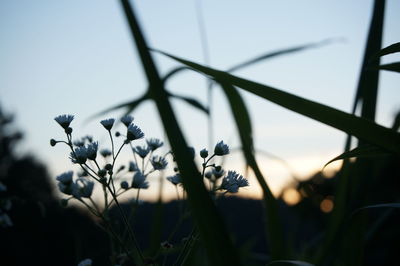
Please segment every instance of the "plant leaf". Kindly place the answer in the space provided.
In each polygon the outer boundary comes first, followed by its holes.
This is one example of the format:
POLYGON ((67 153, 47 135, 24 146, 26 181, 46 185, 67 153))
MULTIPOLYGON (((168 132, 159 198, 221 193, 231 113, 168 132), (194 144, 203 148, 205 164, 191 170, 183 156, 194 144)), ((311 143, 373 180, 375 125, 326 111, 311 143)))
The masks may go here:
POLYGON ((383 203, 385 204, 380 204, 370 205, 363 207, 357 209, 353 211, 354 212, 350 215, 352 216, 359 212, 360 211, 368 209, 377 208, 400 208, 400 203, 383 203))
POLYGON ((127 101, 129 102, 122 103, 106 109, 95 114, 89 117, 87 120, 91 120, 95 118, 103 115, 107 113, 118 109, 125 108, 128 110, 124 113, 127 114, 128 114, 132 112, 143 102, 149 99, 149 95, 147 91, 145 94, 133 100, 127 101))
POLYGON ((331 43, 335 40, 333 39, 328 39, 315 43, 311 43, 290 48, 282 49, 271 52, 266 53, 246 61, 236 65, 228 69, 227 72, 232 72, 260 62, 269 59, 280 56, 302 51, 307 49, 316 48, 331 43))
POLYGON ((171 98, 172 97, 181 100, 187 103, 193 107, 209 115, 209 111, 208 108, 201 104, 198 100, 188 97, 175 94, 173 94, 169 93, 171 98))
POLYGON ((357 157, 374 157, 388 155, 392 154, 392 153, 379 147, 378 147, 371 145, 365 144, 351 150, 347 152, 345 152, 338 156, 334 158, 324 165, 324 168, 331 163, 335 161, 357 157))
MULTIPOLYGON (((378 90, 379 70, 374 68, 378 67, 380 63, 380 58, 370 59, 381 50, 385 4, 385 0, 375 0, 374 3, 371 22, 369 27, 367 41, 360 73, 355 97, 352 110, 353 115, 359 106, 361 117, 370 121, 375 121, 376 106, 378 90)), ((315 265, 322 264, 323 259, 331 254, 335 240, 342 241, 337 237, 341 237, 340 230, 349 206, 349 201, 362 196, 351 193, 348 191, 361 191, 357 188, 361 182, 369 183, 369 173, 364 176, 361 174, 352 175, 353 166, 348 161, 344 161, 340 173, 341 177, 339 178, 335 189, 334 202, 335 207, 327 228, 324 243, 316 253, 315 265)), ((363 246, 359 239, 353 238, 350 246, 354 247, 353 252, 347 257, 351 261, 356 259, 362 252, 361 250, 363 246)), ((389 143, 385 147, 361 136, 356 136, 359 138, 358 145, 366 144, 366 142, 388 149, 389 143)), ((352 132, 347 132, 348 134, 344 152, 348 152, 351 146, 352 132)), ((360 226, 354 230, 359 232, 354 235, 362 234, 360 226)), ((356 168, 359 168, 361 160, 358 160, 356 168)), ((362 125, 357 125, 360 130, 362 125)), ((368 126, 363 129, 368 131, 368 126)), ((395 150, 399 151, 399 146, 395 150)), ((379 138, 378 134, 374 137, 379 138)))
POLYGON ((174 68, 165 74, 162 78, 163 83, 165 84, 167 80, 168 80, 177 74, 185 70, 189 70, 189 68, 185 66, 180 66, 175 68, 174 68))
POLYGON ((240 139, 241 140, 243 153, 247 163, 252 169, 262 189, 263 193, 264 206, 266 209, 267 218, 266 219, 266 227, 267 239, 269 243, 271 255, 272 259, 281 259, 284 255, 284 244, 283 240, 284 238, 282 224, 279 218, 277 203, 262 174, 259 168, 254 155, 254 151, 252 135, 252 127, 249 113, 244 102, 237 89, 230 84, 217 79, 216 81, 220 84, 227 98, 231 108, 231 111, 235 120, 240 139))
POLYGON ((272 87, 238 77, 222 71, 214 69, 177 57, 168 54, 163 52, 159 52, 165 55, 213 78, 236 86, 288 109, 343 131, 371 143, 396 153, 400 153, 400 134, 392 130, 379 125, 373 122, 319 103, 314 102, 306 99, 277 89, 272 87))
POLYGON ((396 62, 394 63, 393 63, 382 65, 379 66, 379 69, 384 70, 386 70, 400 73, 400 62, 396 62))
POLYGON ((372 59, 376 59, 377 57, 381 57, 390 54, 400 52, 400 42, 396 43, 395 43, 382 49, 372 57, 372 59))
POLYGON ((202 178, 193 160, 184 137, 171 106, 168 97, 168 93, 165 89, 163 80, 161 79, 157 69, 149 51, 148 46, 129 0, 120 0, 127 19, 131 33, 134 39, 149 85, 149 92, 156 105, 179 169, 182 177, 183 184, 188 196, 188 200, 196 227, 198 229, 208 255, 208 259, 212 265, 240 265, 241 262, 237 252, 228 234, 227 229, 216 207, 204 185, 202 178))

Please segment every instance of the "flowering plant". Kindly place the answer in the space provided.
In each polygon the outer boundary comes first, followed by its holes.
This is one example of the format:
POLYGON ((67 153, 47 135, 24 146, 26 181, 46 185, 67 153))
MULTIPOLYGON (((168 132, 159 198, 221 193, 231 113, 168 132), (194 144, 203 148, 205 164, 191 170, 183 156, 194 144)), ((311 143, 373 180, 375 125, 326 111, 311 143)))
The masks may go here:
MULTIPOLYGON (((66 135, 66 140, 50 140, 51 147, 63 142, 70 150, 69 158, 73 164, 78 165, 80 171, 75 179, 73 171, 68 171, 57 176, 59 191, 68 196, 60 201, 63 206, 67 206, 69 201, 73 199, 84 205, 90 212, 101 220, 103 227, 109 234, 115 245, 125 252, 122 257, 116 250, 112 251, 112 262, 122 264, 125 259, 133 261, 146 261, 142 253, 130 224, 130 218, 134 212, 133 208, 128 219, 122 209, 118 197, 129 191, 136 190, 136 199, 132 208, 138 207, 140 190, 149 188, 148 176, 155 172, 164 170, 168 167, 167 155, 173 156, 173 152, 169 151, 163 155, 156 154, 164 144, 161 140, 154 138, 146 139, 145 145, 134 145, 135 141, 142 139, 145 135, 139 127, 133 123, 134 118, 128 115, 120 119, 126 130, 125 134, 118 132, 112 133, 116 120, 112 118, 100 121, 100 123, 108 133, 111 144, 111 149, 99 149, 99 142, 93 140, 92 136, 86 136, 76 140, 72 136, 73 130, 70 125, 74 118, 74 115, 59 115, 54 120, 63 128, 66 135), (125 241, 123 237, 118 234, 114 227, 109 214, 110 208, 115 205, 120 212, 129 240, 125 241), (116 162, 124 146, 129 146, 134 158, 128 164, 117 167, 116 162), (97 203, 92 196, 96 183, 102 187, 104 204, 97 203), (122 143, 117 148, 115 138, 124 137, 122 143)), ((202 167, 202 180, 208 180, 210 194, 215 198, 216 193, 221 190, 225 193, 237 193, 240 187, 248 186, 248 181, 242 176, 230 170, 224 178, 225 170, 211 162, 215 156, 223 156, 229 154, 229 147, 222 140, 216 144, 213 155, 209 156, 206 149, 200 150, 200 156, 203 160, 202 167), (209 168, 213 170, 206 171, 209 168)), ((175 175, 166 178, 175 186, 179 200, 178 185, 182 184, 181 175, 179 169, 174 167, 175 175)), ((174 246, 166 241, 161 244, 160 248, 165 251, 174 246)), ((188 242, 196 239, 194 233, 188 242)), ((195 156, 193 147, 192 150, 193 160, 195 156)))

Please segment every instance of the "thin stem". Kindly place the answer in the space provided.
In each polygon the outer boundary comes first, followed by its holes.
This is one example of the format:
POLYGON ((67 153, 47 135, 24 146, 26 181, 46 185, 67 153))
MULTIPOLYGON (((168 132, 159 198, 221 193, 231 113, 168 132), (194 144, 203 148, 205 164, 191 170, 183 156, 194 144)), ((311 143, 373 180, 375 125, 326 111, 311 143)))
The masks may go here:
POLYGON ((112 138, 111 130, 108 130, 108 131, 111 141, 112 148, 112 152, 113 160, 115 160, 114 145, 113 136, 112 138))
POLYGON ((147 168, 148 165, 150 161, 152 154, 153 156, 153 151, 151 151, 148 157, 148 159, 143 169, 143 174, 147 168))
POLYGON ((100 210, 98 206, 90 196, 89 199, 92 204, 98 213, 101 214, 100 210))
MULTIPOLYGON (((182 256, 186 253, 189 246, 193 240, 193 237, 197 230, 195 229, 197 228, 193 228, 193 229, 190 234, 187 240, 184 245, 184 246, 177 259, 173 265, 178 265, 178 263, 182 256)), ((183 264, 184 263, 180 264, 183 265, 183 264)), ((186 259, 186 256, 185 257, 186 259)))
POLYGON ((141 260, 142 265, 144 261, 144 259, 143 255, 141 252, 138 244, 134 234, 130 225, 124 212, 117 199, 115 195, 111 189, 110 186, 107 186, 107 187, 111 194, 116 204, 119 211, 120 212, 126 227, 128 228, 129 235, 134 246, 136 251, 138 254, 141 260))

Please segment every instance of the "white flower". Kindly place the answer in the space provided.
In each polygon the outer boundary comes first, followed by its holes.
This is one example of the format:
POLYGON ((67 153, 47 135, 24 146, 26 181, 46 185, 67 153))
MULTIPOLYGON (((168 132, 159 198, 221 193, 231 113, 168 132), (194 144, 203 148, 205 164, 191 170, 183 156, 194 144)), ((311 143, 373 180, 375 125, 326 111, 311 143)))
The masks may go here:
POLYGON ((74 183, 67 184, 60 182, 58 183, 58 187, 60 191, 61 192, 67 195, 72 195, 74 184, 74 183))
POLYGON ((132 122, 134 120, 133 116, 129 115, 127 115, 123 116, 120 120, 126 127, 130 127, 129 126, 132 122))
POLYGON ((229 154, 229 149, 228 145, 224 144, 223 141, 221 141, 217 143, 214 149, 214 154, 218 156, 221 156, 229 154))
POLYGON ((105 158, 106 157, 111 156, 112 153, 111 152, 109 149, 102 149, 101 151, 100 149, 100 154, 105 158))
POLYGON ((75 151, 70 153, 70 158, 73 163, 78 164, 83 164, 86 162, 87 158, 87 151, 86 147, 78 147, 74 150, 75 151))
POLYGON ((77 266, 91 266, 93 262, 92 261, 90 258, 86 258, 88 259, 85 259, 79 262, 77 266))
POLYGON ((131 187, 139 189, 147 189, 149 187, 149 183, 146 180, 146 176, 145 176, 139 171, 134 174, 131 187))
POLYGON ((67 115, 63 114, 65 115, 60 115, 54 118, 57 123, 65 129, 67 129, 74 118, 74 116, 72 115, 67 115))
POLYGON ((175 174, 177 175, 167 177, 167 180, 171 182, 173 185, 177 185, 181 183, 181 179, 180 174, 175 174))
POLYGON ((129 162, 129 167, 128 171, 130 172, 134 172, 139 170, 139 169, 136 163, 132 161, 129 162))
POLYGON ((86 152, 87 158, 91 160, 95 160, 97 155, 98 146, 98 142, 92 142, 88 144, 86 148, 86 152))
POLYGON ((94 186, 94 182, 84 178, 80 178, 76 180, 72 188, 72 195, 77 198, 81 198, 82 197, 87 198, 91 197, 93 190, 94 186))
POLYGON ((127 130, 127 140, 130 141, 139 139, 144 137, 144 134, 139 127, 133 124, 130 124, 127 130))
POLYGON ((71 171, 67 171, 69 172, 66 172, 57 176, 56 179, 58 181, 61 183, 65 184, 69 184, 72 183, 73 179, 73 172, 71 171))
POLYGON ((87 143, 85 142, 92 143, 93 141, 93 137, 88 135, 86 136, 85 136, 78 140, 75 140, 73 143, 74 145, 80 147, 78 146, 83 146, 87 143))
POLYGON ((164 143, 160 140, 156 138, 151 138, 146 140, 147 144, 152 151, 154 151, 162 146, 163 146, 164 143))
POLYGON ((168 163, 164 157, 158 156, 153 156, 151 160, 151 163, 154 169, 157 170, 164 170, 166 167, 168 163))
POLYGON ((222 183, 219 189, 225 190, 228 192, 234 193, 238 192, 238 191, 240 187, 244 187, 249 185, 248 180, 246 179, 241 175, 240 175, 234 171, 228 171, 228 172, 227 176, 223 178, 222 183))
POLYGON ((79 140, 75 140, 73 143, 74 146, 81 147, 85 145, 84 140, 85 139, 81 139, 79 140))
POLYGON ((150 151, 149 147, 143 146, 135 146, 137 147, 133 147, 133 151, 137 154, 142 158, 145 158, 148 154, 150 151))
POLYGON ((99 122, 102 124, 106 130, 110 131, 113 126, 113 125, 115 121, 115 119, 111 118, 110 119, 106 119, 99 122))

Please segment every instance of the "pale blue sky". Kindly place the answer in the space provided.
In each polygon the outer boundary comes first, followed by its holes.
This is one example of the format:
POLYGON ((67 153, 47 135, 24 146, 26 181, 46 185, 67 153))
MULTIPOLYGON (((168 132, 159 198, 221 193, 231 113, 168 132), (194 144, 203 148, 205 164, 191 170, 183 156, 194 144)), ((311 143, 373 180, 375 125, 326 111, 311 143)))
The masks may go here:
MULTIPOLYGON (((48 143, 50 138, 62 138, 62 132, 53 119, 57 114, 70 113, 76 115, 75 130, 79 136, 90 133, 107 144, 104 132, 96 120, 84 126, 83 121, 91 115, 103 109, 139 96, 145 89, 146 82, 118 1, 112 0, 74 0, 64 1, 42 0, 2 0, 0 4, 0 102, 5 110, 17 114, 17 125, 27 134, 22 150, 31 152, 48 162, 53 175, 71 168, 66 149, 59 147, 51 148, 48 143)), ((351 109, 372 10, 373 1, 360 0, 302 1, 217 1, 205 0, 201 2, 210 53, 210 64, 216 68, 224 69, 265 52, 331 38, 340 38, 344 40, 326 46, 278 58, 243 69, 235 74, 347 111, 351 109)), ((287 160, 300 175, 314 169, 341 152, 345 134, 243 92, 252 114, 257 148, 273 153, 287 160)), ((195 9, 197 1, 178 1, 145 0, 133 2, 149 42, 152 47, 198 62, 204 62, 195 9)), ((382 71, 378 107, 378 123, 388 126, 400 107, 398 93, 399 75, 382 71)), ((208 144, 206 132, 206 116, 174 100, 175 109, 189 141, 198 151, 208 144)), ((215 124, 215 141, 222 139, 237 148, 238 143, 231 118, 223 96, 217 88, 214 92, 215 124)), ((205 104, 206 94, 205 79, 195 73, 187 72, 170 81, 168 86, 173 92, 195 97, 205 104)), ((149 137, 164 137, 153 104, 147 102, 134 113, 136 122, 149 137)), ((399 41, 400 1, 387 0, 383 46, 399 41)), ((287 170, 280 165, 261 156, 260 161, 269 181, 276 185, 287 181, 287 170)), ((154 55, 163 74, 177 64, 159 55, 154 55)), ((232 156, 231 165, 241 170, 240 157, 232 156)), ((393 56, 383 59, 391 63, 400 57, 393 56)))

